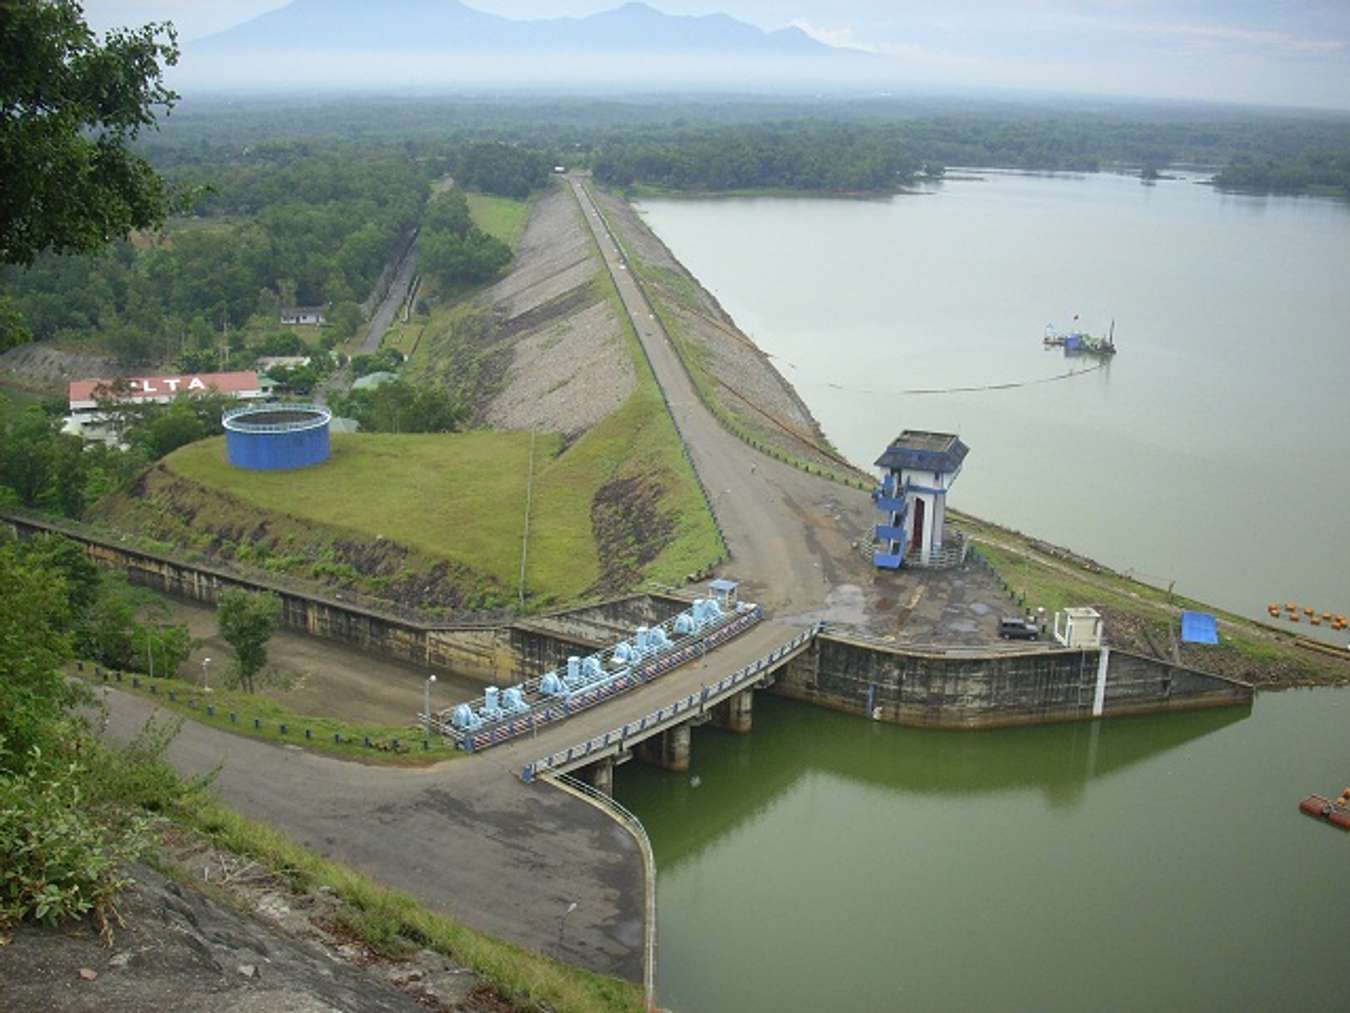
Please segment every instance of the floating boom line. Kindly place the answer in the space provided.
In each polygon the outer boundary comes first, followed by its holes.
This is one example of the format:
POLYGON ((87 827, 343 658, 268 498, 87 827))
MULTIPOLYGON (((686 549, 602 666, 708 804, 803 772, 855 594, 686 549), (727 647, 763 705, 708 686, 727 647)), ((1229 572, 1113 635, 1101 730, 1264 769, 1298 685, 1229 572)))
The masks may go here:
MULTIPOLYGON (((979 385, 959 386, 940 388, 914 388, 883 390, 850 386, 826 381, 823 386, 844 392, 868 395, 888 396, 933 395, 1000 391, 1027 387, 1066 380, 1085 375, 1103 369, 1108 364, 1104 362, 1087 368, 1070 370, 1056 375, 1027 380, 979 385)), ((796 368, 794 364, 785 363, 796 368)))

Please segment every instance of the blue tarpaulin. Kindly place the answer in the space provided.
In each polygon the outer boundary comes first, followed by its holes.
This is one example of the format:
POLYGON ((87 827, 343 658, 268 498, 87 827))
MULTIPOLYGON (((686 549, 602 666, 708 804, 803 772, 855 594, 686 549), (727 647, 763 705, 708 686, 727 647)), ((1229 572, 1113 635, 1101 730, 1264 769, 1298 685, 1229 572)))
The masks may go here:
POLYGON ((1183 643, 1212 644, 1218 644, 1217 621, 1215 615, 1207 613, 1194 611, 1183 611, 1181 625, 1181 638, 1183 643))

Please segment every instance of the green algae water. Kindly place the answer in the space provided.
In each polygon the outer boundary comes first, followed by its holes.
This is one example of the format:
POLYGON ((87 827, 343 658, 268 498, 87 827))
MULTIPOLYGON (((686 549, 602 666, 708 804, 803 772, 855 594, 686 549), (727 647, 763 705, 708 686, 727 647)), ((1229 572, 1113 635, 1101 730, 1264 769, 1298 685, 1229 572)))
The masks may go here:
POLYGON ((1270 601, 1295 601, 1326 611, 1349 613, 1350 416, 1350 202, 1332 199, 1225 195, 1189 180, 1146 185, 1124 175, 1042 176, 981 172, 978 179, 952 179, 921 194, 871 201, 775 198, 644 200, 639 206, 650 226, 779 367, 848 458, 867 467, 902 428, 958 431, 972 451, 949 499, 952 506, 1056 542, 1150 581, 1258 618, 1270 601), (1106 369, 1069 380, 980 393, 906 394, 901 391, 1033 381, 1094 363, 1041 347, 1045 324, 1071 327, 1075 313, 1093 333, 1105 333, 1114 318, 1119 353, 1106 369))
POLYGON ((762 694, 755 696, 754 732, 741 737, 707 727, 695 730, 690 774, 671 774, 630 762, 616 771, 616 797, 644 820, 658 863, 658 993, 663 1005, 688 1013, 760 1010, 1349 1010, 1350 835, 1300 814, 1296 803, 1307 793, 1336 794, 1350 782, 1350 691, 1322 689, 1261 695, 1252 707, 974 733, 936 732, 878 724, 762 694))

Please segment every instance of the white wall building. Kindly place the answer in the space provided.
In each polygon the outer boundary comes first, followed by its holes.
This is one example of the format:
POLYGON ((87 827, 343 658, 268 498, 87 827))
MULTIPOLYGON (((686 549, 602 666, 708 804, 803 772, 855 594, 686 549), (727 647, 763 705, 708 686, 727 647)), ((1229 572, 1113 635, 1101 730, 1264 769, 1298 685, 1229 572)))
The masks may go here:
POLYGON ((874 533, 880 546, 874 553, 874 564, 881 569, 897 569, 908 561, 921 566, 928 566, 942 549, 945 520, 945 495, 958 475, 969 449, 953 434, 905 429, 875 463, 881 471, 881 485, 872 496, 883 516, 874 533))

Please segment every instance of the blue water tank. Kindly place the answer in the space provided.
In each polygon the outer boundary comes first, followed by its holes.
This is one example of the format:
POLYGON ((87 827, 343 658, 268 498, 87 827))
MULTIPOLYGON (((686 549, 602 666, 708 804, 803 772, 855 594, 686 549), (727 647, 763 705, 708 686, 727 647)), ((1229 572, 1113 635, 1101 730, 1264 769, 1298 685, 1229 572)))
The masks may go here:
POLYGON ((330 437, 331 411, 320 405, 283 403, 240 406, 224 412, 222 421, 226 434, 228 460, 232 466, 250 470, 293 470, 325 462, 331 454, 330 437))

